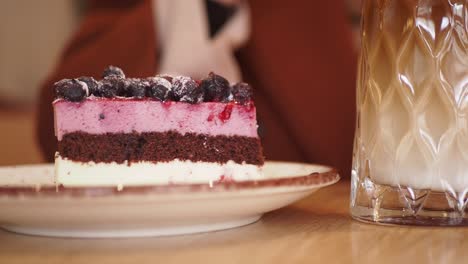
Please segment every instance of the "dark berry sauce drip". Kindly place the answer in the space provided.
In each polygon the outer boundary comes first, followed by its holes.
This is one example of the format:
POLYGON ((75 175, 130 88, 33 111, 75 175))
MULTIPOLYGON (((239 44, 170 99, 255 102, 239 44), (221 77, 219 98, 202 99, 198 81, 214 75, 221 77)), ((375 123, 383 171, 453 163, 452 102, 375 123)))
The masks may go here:
MULTIPOLYGON (((243 105, 248 105, 252 99, 252 89, 247 83, 237 83, 232 85, 223 77, 212 72, 205 78, 200 80, 195 80, 189 77, 183 76, 161 76, 145 78, 126 78, 125 74, 120 68, 113 66, 109 66, 104 72, 101 80, 96 80, 91 77, 81 77, 74 79, 64 79, 54 84, 55 97, 73 102, 80 102, 90 96, 103 98, 116 99, 124 98, 157 100, 163 102, 185 102, 191 104, 198 104, 204 102, 212 102, 233 103, 243 105)), ((229 119, 232 106, 223 116, 220 120, 229 119)))

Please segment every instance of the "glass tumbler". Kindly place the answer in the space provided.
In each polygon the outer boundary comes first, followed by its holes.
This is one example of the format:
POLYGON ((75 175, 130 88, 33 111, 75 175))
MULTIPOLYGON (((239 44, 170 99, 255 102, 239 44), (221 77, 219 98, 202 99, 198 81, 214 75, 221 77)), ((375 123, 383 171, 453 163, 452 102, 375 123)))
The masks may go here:
POLYGON ((365 0, 363 4, 362 35, 357 88, 357 122, 353 158, 351 201, 350 205, 352 217, 361 221, 386 224, 439 225, 468 225, 468 24, 468 0, 365 0))

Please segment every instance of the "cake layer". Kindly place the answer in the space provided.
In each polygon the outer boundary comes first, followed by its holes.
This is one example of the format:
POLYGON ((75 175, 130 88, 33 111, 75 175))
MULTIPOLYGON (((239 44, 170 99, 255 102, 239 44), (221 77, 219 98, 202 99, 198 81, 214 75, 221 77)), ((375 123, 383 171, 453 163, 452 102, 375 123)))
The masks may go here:
POLYGON ((207 183, 215 181, 241 181, 261 178, 263 174, 260 166, 245 164, 238 164, 232 161, 223 164, 206 162, 196 162, 175 160, 170 162, 160 162, 156 163, 148 162, 136 162, 129 164, 82 162, 77 162, 65 159, 57 155, 55 162, 55 166, 57 181, 65 186, 129 186, 159 184, 196 183, 207 183))
POLYGON ((253 104, 242 105, 233 103, 208 102, 197 104, 192 104, 181 102, 165 102, 149 99, 115 98, 111 99, 105 98, 90 97, 81 102, 72 102, 61 99, 56 100, 53 104, 55 117, 55 133, 59 142, 65 134, 79 131, 91 134, 146 132, 164 132, 175 130, 182 134, 189 133, 232 136, 233 135, 258 138, 255 108, 253 104))
POLYGON ((58 151, 62 157, 77 161, 85 162, 89 161, 100 162, 110 162, 123 163, 127 161, 131 163, 141 161, 151 161, 155 162, 162 161, 167 162, 175 159, 196 161, 215 162, 223 163, 231 160, 239 164, 244 162, 250 164, 260 165, 264 162, 260 140, 257 138, 241 136, 211 136, 192 133, 187 133, 183 135, 173 131, 167 132, 134 133, 102 134, 96 135, 80 132, 67 133, 58 144, 58 151))

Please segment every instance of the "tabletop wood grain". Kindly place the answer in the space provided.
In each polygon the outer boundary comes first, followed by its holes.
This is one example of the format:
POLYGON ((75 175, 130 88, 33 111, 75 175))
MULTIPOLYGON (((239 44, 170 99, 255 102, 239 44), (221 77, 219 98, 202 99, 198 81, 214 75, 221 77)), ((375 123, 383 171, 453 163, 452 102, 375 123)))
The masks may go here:
POLYGON ((343 181, 335 185, 321 190, 307 198, 288 207, 266 214, 259 222, 243 227, 225 231, 170 237, 130 239, 66 239, 24 236, 0 230, 0 263, 97 263, 102 264, 113 263, 468 263, 468 228, 410 227, 388 227, 365 224, 352 220, 348 214, 349 190, 349 182, 343 181))

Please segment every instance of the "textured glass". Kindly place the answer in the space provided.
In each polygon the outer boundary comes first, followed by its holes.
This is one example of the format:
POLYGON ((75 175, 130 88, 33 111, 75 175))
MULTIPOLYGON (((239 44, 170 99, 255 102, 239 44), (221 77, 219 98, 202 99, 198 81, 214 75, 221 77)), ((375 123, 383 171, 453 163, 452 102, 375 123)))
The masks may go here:
POLYGON ((352 178, 351 211, 353 217, 363 221, 393 224, 445 225, 468 225, 468 29, 468 0, 366 0, 363 7, 362 39, 357 92, 357 122, 354 151, 352 178))

